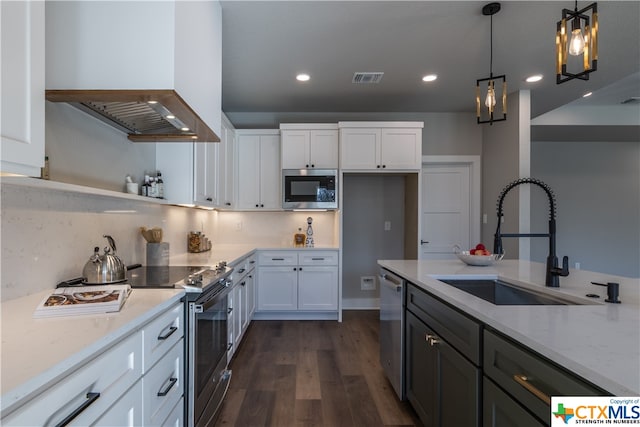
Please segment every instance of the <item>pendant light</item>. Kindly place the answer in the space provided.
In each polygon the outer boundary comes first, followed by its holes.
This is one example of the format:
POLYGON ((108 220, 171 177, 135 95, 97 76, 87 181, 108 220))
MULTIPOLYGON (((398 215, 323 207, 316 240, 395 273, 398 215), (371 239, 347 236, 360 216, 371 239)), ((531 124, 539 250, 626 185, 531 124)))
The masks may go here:
POLYGON ((506 120, 507 103, 507 92, 506 79, 505 75, 493 76, 492 64, 493 58, 493 22, 492 24, 493 15, 500 11, 500 3, 493 3, 486 4, 482 9, 483 15, 491 17, 490 56, 490 73, 488 78, 478 79, 476 86, 476 100, 477 124, 489 123, 491 125, 496 121, 502 121, 506 120), (496 91, 496 85, 501 86, 501 94, 498 99, 496 91))
POLYGON ((563 8, 561 20, 557 22, 556 43, 556 67, 557 85, 573 79, 589 80, 589 73, 597 70, 597 59, 598 55, 597 46, 598 20, 597 3, 593 3, 579 11, 576 0, 574 11, 563 8), (571 56, 577 57, 582 55, 582 61, 576 60, 570 65, 576 66, 580 61, 582 70, 577 72, 568 71, 568 62, 571 56))

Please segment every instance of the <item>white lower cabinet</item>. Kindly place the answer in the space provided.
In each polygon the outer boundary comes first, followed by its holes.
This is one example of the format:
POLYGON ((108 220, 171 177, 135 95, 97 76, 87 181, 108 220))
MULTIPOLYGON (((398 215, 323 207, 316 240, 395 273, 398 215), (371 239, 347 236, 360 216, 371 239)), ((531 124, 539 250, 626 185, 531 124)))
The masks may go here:
POLYGON ((184 342, 181 338, 172 348, 151 370, 145 374, 142 380, 143 388, 143 397, 144 425, 154 426, 161 425, 169 416, 176 403, 182 399, 183 395, 184 342))
POLYGON ((179 302, 116 343, 106 343, 99 355, 70 367, 68 375, 36 395, 0 420, 0 424, 10 426, 62 425, 77 426, 132 426, 161 425, 171 417, 175 404, 182 399, 184 390, 183 377, 184 364, 183 357, 183 303, 179 302))
POLYGON ((240 260, 232 265, 234 268, 232 275, 233 288, 228 297, 229 315, 228 319, 229 347, 227 354, 227 359, 229 362, 238 348, 251 321, 255 307, 255 290, 254 286, 255 262, 255 256, 253 254, 240 260))
MULTIPOLYGON (((27 425, 31 426, 42 425, 91 425, 104 415, 109 409, 142 376, 142 333, 138 331, 95 358, 71 371, 71 374, 47 389, 2 420, 2 425, 27 425)), ((141 396, 137 397, 137 406, 142 407, 141 396)))
POLYGON ((259 267, 257 285, 258 311, 336 311, 338 307, 338 251, 318 251, 300 250, 298 251, 264 251, 260 253, 258 263, 259 267))
POLYGON ((139 396, 142 394, 143 383, 139 381, 128 390, 116 403, 93 424, 90 424, 95 427, 111 427, 115 426, 122 427, 135 427, 145 425, 143 422, 143 409, 141 405, 139 396))

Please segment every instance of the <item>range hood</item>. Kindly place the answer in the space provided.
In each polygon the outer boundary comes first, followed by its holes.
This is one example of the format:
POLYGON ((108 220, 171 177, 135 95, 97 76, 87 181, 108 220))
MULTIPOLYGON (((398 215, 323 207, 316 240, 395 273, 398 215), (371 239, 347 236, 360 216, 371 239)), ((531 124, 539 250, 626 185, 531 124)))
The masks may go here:
POLYGON ((45 96, 48 101, 68 103, 81 110, 128 134, 128 139, 134 142, 219 142, 220 138, 215 133, 189 106, 178 94, 175 90, 46 90, 45 96))

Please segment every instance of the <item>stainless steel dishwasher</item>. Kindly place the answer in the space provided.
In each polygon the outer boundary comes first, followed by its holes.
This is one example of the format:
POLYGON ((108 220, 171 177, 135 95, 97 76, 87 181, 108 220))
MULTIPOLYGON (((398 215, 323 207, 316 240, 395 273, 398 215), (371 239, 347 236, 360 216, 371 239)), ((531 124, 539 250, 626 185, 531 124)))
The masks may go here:
POLYGON ((387 376, 400 400, 405 400, 404 379, 404 307, 405 283, 403 279, 384 269, 380 269, 380 362, 387 376))

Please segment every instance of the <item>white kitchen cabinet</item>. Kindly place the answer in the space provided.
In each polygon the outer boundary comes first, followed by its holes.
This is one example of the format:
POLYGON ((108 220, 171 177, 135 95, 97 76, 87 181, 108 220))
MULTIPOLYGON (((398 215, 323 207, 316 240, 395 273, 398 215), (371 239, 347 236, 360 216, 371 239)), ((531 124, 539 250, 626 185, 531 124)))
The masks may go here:
POLYGON ((194 160, 195 164, 194 171, 194 200, 196 204, 204 206, 218 206, 220 201, 219 198, 219 157, 220 145, 217 143, 194 143, 194 160))
POLYGON ((298 269, 298 310, 315 310, 319 311, 332 310, 337 310, 338 306, 338 297, 337 293, 338 289, 338 270, 337 266, 300 266, 298 269))
POLYGON ((338 169, 338 129, 337 124, 280 124, 281 136, 281 153, 282 169, 305 169, 309 168, 324 169, 338 169))
POLYGON ((258 311, 336 311, 338 307, 338 256, 337 251, 301 251, 262 251, 259 255, 259 264, 257 285, 258 311))
POLYGON ((184 369, 184 340, 180 339, 160 360, 149 372, 146 372, 142 380, 143 388, 143 407, 144 421, 143 425, 154 426, 162 424, 163 421, 168 418, 175 404, 183 398, 184 381, 183 375, 184 369))
POLYGON ((184 368, 183 353, 184 344, 183 337, 183 302, 178 302, 113 345, 97 351, 98 356, 83 361, 69 367, 68 374, 50 386, 41 390, 29 400, 2 418, 1 423, 5 425, 67 425, 126 426, 161 425, 167 418, 177 402, 182 401, 184 392, 183 377, 184 368), (75 417, 70 415, 79 410, 75 417), (157 395, 166 392, 165 396, 157 395))
POLYGON ((282 205, 281 199, 280 138, 278 130, 237 130, 236 153, 237 176, 236 187, 237 201, 236 208, 250 210, 261 209, 280 210, 282 205))
POLYGON ((252 254, 240 260, 232 265, 234 271, 231 277, 233 284, 233 288, 228 298, 228 304, 231 309, 228 320, 228 326, 230 341, 230 345, 226 360, 230 361, 233 355, 238 348, 251 321, 253 313, 255 310, 254 280, 255 268, 255 255, 252 254))
POLYGON ((234 207, 234 181, 235 183, 234 152, 236 135, 235 134, 235 129, 224 113, 222 119, 218 158, 218 196, 219 200, 218 207, 230 209, 234 207))
MULTIPOLYGON (((102 417, 109 409, 142 376, 142 333, 138 331, 106 351, 96 358, 74 369, 71 374, 47 389, 27 403, 2 419, 2 425, 59 425, 76 410, 83 408, 81 412, 69 422, 69 425, 90 425, 102 417)), ((142 395, 137 395, 133 401, 135 409, 142 410, 142 395)))
POLYGON ((417 170, 421 169, 422 143, 422 122, 340 122, 340 169, 347 171, 373 170, 380 171, 417 170))
POLYGON ((45 147, 45 3, 38 1, 4 1, 0 3, 1 26, 1 120, 0 171, 31 176, 40 176, 40 168, 44 165, 45 147))

